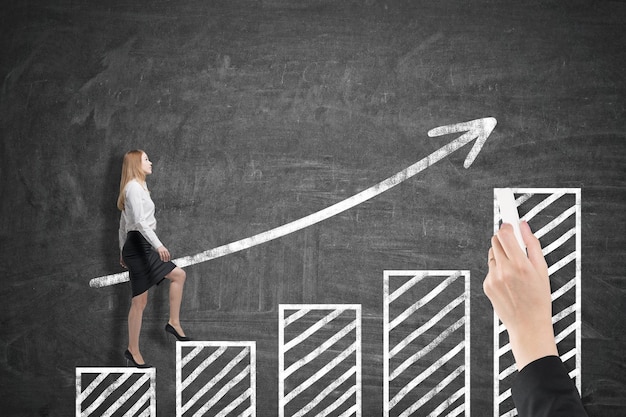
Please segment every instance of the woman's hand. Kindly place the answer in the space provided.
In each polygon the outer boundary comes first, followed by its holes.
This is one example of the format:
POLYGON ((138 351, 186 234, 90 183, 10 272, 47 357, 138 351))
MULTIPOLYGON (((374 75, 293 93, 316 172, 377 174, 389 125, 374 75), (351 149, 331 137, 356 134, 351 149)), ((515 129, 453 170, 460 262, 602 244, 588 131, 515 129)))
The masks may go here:
POLYGON ((127 265, 125 263, 123 259, 123 257, 124 256, 120 255, 120 259, 119 262, 122 267, 126 269, 127 269, 127 265))
POLYGON ((171 259, 170 254, 168 250, 165 246, 160 246, 160 247, 156 249, 159 255, 161 260, 164 262, 169 262, 171 259))
POLYGON ((552 322, 551 292, 547 266, 538 240, 533 234, 526 222, 521 222, 520 227, 524 241, 527 247, 528 257, 517 243, 511 224, 503 224, 497 234, 492 237, 488 261, 489 271, 483 283, 484 292, 490 300, 496 313, 507 329, 518 371, 529 363, 545 356, 558 355, 552 322))

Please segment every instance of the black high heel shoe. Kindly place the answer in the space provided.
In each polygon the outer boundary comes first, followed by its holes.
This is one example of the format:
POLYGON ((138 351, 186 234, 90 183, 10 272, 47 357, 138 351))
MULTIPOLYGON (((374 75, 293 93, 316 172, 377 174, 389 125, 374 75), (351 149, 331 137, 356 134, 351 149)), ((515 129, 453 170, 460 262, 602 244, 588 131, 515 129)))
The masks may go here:
POLYGON ((175 328, 168 323, 165 326, 165 331, 175 336, 178 341, 191 341, 192 339, 186 336, 182 336, 177 332, 175 328))
POLYGON ((135 367, 140 368, 151 368, 151 366, 145 363, 143 364, 138 364, 135 360, 132 354, 129 350, 124 351, 124 355, 127 361, 127 365, 128 367, 131 362, 135 367))

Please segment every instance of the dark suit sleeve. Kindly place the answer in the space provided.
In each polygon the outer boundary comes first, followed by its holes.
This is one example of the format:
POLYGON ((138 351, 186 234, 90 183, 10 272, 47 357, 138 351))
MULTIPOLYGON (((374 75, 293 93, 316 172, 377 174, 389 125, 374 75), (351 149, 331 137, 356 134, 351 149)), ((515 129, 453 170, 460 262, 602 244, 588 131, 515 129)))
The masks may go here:
POLYGON ((587 417, 586 411, 584 410, 580 396, 573 382, 570 378, 560 358, 556 356, 547 356, 530 363, 521 370, 513 384, 512 391, 512 397, 520 417, 587 417))

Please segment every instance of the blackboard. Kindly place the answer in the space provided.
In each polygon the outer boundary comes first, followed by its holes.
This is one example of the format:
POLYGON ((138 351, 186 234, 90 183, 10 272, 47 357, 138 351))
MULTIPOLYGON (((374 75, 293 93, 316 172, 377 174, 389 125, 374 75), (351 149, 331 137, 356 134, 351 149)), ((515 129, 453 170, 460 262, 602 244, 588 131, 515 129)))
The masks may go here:
MULTIPOLYGON (((322 221, 264 243, 187 267, 182 324, 196 340, 256 341, 257 416, 278 416, 278 315, 280 304, 359 304, 362 309, 362 415, 382 415, 383 271, 388 270, 466 270, 471 272, 471 412, 476 415, 493 415, 492 309, 481 288, 493 222, 493 189, 499 187, 560 187, 581 189, 582 285, 582 399, 590 416, 620 416, 626 413, 625 341, 626 199, 626 82, 624 78, 626 4, 618 1, 465 1, 291 0, 80 2, 56 0, 20 2, 1 6, 0 185, 1 189, 0 384, 2 413, 13 416, 67 416, 75 413, 75 368, 123 366, 130 291, 128 283, 92 288, 89 280, 122 272, 118 262, 116 201, 122 157, 131 148, 145 149, 155 165, 148 183, 157 208, 158 233, 175 258, 192 255, 277 228, 345 200, 393 176, 448 144, 463 133, 429 137, 430 129, 491 117, 498 122, 469 168, 462 165, 472 145, 467 145, 394 187, 322 221)), ((158 416, 175 416, 175 344, 162 332, 167 316, 167 285, 151 290, 142 330, 142 353, 157 369, 158 416)))

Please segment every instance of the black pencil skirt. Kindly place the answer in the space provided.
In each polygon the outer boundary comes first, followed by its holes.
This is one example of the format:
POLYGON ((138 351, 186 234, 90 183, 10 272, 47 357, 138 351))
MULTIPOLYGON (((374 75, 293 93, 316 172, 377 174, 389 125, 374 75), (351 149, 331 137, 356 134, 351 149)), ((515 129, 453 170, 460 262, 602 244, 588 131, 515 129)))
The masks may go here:
POLYGON ((155 284, 157 285, 177 266, 172 262, 163 262, 160 258, 159 254, 153 249, 151 245, 139 231, 131 231, 127 233, 127 238, 122 250, 122 256, 125 263, 128 268, 132 290, 132 296, 134 297, 143 293, 155 284))

